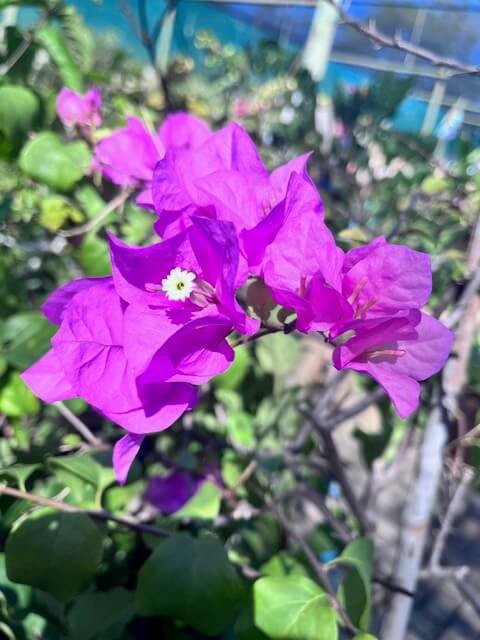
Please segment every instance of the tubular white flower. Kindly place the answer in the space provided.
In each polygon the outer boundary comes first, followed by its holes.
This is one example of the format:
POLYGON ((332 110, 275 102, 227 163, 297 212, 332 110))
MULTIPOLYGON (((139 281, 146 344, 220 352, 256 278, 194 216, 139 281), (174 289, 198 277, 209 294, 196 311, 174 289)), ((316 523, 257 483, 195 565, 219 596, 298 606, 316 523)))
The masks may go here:
POLYGON ((161 284, 163 292, 164 292, 169 300, 176 301, 184 301, 189 298, 193 291, 196 277, 194 273, 184 270, 179 267, 176 267, 171 270, 167 277, 162 280, 161 284))

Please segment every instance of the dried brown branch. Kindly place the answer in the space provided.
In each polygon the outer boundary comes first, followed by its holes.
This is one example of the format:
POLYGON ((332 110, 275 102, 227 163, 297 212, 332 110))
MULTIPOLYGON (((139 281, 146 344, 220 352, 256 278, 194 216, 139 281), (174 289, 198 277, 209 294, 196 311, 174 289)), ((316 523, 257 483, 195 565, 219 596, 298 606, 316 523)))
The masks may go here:
POLYGON ((354 19, 334 0, 323 0, 336 9, 342 22, 367 38, 379 48, 390 48, 402 51, 410 54, 418 58, 426 61, 442 70, 444 77, 449 77, 460 74, 480 74, 480 66, 463 63, 455 59, 436 54, 430 50, 403 39, 399 34, 391 36, 384 33, 378 30, 373 22, 367 24, 354 19))

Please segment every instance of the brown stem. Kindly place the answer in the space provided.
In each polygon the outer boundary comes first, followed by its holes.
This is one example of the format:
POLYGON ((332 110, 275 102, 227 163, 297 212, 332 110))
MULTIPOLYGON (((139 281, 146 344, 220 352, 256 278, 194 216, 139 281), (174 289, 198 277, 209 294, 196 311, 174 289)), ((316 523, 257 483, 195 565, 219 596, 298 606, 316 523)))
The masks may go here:
POLYGON ((53 404, 62 415, 77 431, 84 439, 87 442, 94 447, 101 447, 103 444, 102 440, 96 437, 84 423, 62 402, 58 401, 53 404))
POLYGON ((322 441, 324 452, 332 473, 342 489, 342 493, 348 506, 358 522, 360 531, 363 536, 370 528, 369 524, 366 519, 364 512, 352 488, 349 480, 346 474, 331 432, 325 429, 320 425, 316 425, 316 430, 322 441))
POLYGON ((279 332, 284 330, 282 328, 272 327, 265 327, 260 329, 257 333, 251 336, 243 336, 239 338, 231 343, 231 347, 234 348, 256 340, 270 334, 279 332))
POLYGON ((81 513, 98 520, 106 522, 110 521, 140 533, 145 533, 159 537, 165 537, 170 535, 170 532, 151 525, 140 523, 128 517, 118 517, 104 510, 84 509, 53 499, 47 498, 13 488, 4 485, 0 485, 0 493, 46 507, 51 507, 60 511, 70 513, 81 513))
POLYGON ((433 65, 451 71, 451 73, 444 73, 445 77, 448 77, 459 74, 480 74, 480 66, 466 64, 452 58, 438 55, 427 49, 405 40, 397 34, 390 36, 378 30, 373 23, 366 24, 355 20, 338 4, 336 0, 323 0, 335 8, 344 24, 349 26, 361 34, 367 37, 373 43, 382 47, 397 49, 429 62, 433 65))
POLYGON ((63 237, 72 237, 84 234, 90 231, 103 221, 108 215, 124 204, 133 191, 129 188, 126 188, 111 200, 99 213, 96 217, 86 223, 70 229, 58 232, 63 237))

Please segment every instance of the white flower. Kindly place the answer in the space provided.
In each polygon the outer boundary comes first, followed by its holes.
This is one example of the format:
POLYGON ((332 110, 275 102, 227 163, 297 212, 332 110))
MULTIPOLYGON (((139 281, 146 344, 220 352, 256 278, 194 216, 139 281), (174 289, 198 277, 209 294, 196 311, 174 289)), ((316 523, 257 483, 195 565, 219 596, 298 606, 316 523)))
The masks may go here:
POLYGON ((184 270, 179 267, 176 267, 171 270, 167 277, 161 281, 162 289, 165 293, 168 299, 174 301, 184 301, 189 298, 194 288, 194 283, 196 276, 194 273, 184 270))

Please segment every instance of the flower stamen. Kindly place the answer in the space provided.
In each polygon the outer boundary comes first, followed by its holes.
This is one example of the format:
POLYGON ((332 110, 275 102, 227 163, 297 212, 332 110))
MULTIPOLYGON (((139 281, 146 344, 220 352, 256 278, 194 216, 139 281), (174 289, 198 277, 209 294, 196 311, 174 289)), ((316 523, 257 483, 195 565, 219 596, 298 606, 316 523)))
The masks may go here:
POLYGON ((184 270, 179 267, 176 267, 171 270, 167 277, 162 280, 161 285, 161 289, 169 300, 174 301, 184 301, 190 297, 194 289, 194 284, 196 277, 194 273, 184 270))

